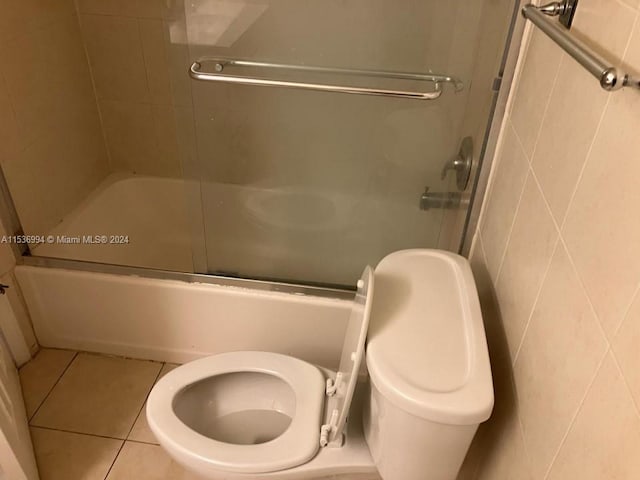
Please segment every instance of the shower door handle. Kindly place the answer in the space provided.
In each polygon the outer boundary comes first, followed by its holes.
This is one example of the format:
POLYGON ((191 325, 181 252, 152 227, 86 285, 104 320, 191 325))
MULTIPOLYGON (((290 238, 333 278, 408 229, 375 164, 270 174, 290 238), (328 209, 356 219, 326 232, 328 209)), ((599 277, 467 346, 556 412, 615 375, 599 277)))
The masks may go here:
MULTIPOLYGON (((394 78, 409 80, 428 81, 434 85, 433 90, 428 92, 383 89, 342 85, 281 80, 273 80, 259 77, 231 75, 221 73, 225 64, 221 62, 216 63, 216 73, 202 72, 200 62, 194 62, 191 66, 189 72, 190 77, 195 80, 256 86, 275 87, 327 92, 401 98, 419 100, 433 100, 439 98, 443 92, 439 82, 449 82, 457 84, 458 80, 454 78, 443 76, 408 74, 389 72, 375 72, 320 68, 322 67, 299 67, 286 65, 268 64, 262 64, 255 62, 242 62, 254 66, 259 66, 267 68, 273 68, 353 75, 357 73, 364 76, 394 78)), ((236 61, 230 65, 239 65, 246 66, 236 61)))

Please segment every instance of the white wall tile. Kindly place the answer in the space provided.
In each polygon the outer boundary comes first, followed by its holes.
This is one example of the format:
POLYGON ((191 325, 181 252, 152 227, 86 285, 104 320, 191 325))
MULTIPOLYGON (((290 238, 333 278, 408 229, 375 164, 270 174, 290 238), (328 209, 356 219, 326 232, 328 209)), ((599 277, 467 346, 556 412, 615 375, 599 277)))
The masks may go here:
POLYGON ((630 388, 635 400, 636 405, 640 406, 640 375, 638 375, 638 368, 640 365, 640 332, 640 294, 637 293, 624 321, 612 342, 612 349, 630 388))
MULTIPOLYGON (((637 220, 640 191, 637 186, 640 175, 640 136, 638 132, 640 95, 629 88, 609 94, 600 91, 597 82, 555 45, 534 31, 533 40, 520 62, 524 62, 509 117, 531 160, 532 170, 523 194, 495 290, 497 305, 482 301, 484 317, 500 319, 511 351, 523 339, 514 367, 516 391, 512 406, 522 427, 522 446, 499 410, 481 431, 494 430, 511 441, 493 442, 494 435, 483 435, 486 463, 494 466, 487 477, 507 478, 566 479, 638 478, 640 472, 637 452, 640 447, 640 383, 637 379, 638 345, 640 338, 640 258, 636 249, 640 242, 640 224, 637 220), (561 227, 560 238, 547 273, 545 259, 557 226, 561 227), (527 326, 525 319, 536 296, 540 277, 546 276, 527 326), (555 83, 549 79, 559 61, 560 67, 555 83)), ((572 33, 615 62, 624 57, 624 70, 640 74, 640 26, 637 0, 581 0, 572 33)), ((489 265, 492 249, 500 251, 500 244, 488 245, 484 233, 485 225, 499 224, 504 214, 489 208, 496 197, 507 196, 521 178, 511 173, 511 181, 499 179, 501 166, 499 162, 480 231, 489 265)), ((508 360, 501 354, 500 327, 487 330, 496 387, 509 376, 508 360)), ((496 388, 496 405, 509 404, 510 390, 496 388)), ((490 297, 485 275, 479 285, 482 298, 490 297)), ((474 273, 480 271, 477 252, 473 258, 474 273)))
POLYGON ((559 446, 595 374, 607 347, 607 342, 576 273, 563 246, 559 245, 553 257, 544 283, 514 368, 514 374, 519 402, 519 408, 526 446, 531 457, 535 478, 544 478, 559 446))
POLYGON ((536 28, 533 32, 521 73, 519 83, 515 89, 515 98, 512 105, 511 114, 512 122, 518 135, 522 141, 527 156, 531 159, 544 114, 559 67, 562 54, 560 50, 554 46, 553 42, 536 28))
POLYGON ((502 319, 511 356, 514 360, 555 246, 558 238, 558 233, 538 187, 532 176, 529 176, 525 185, 519 208, 496 285, 496 291, 502 319))
POLYGON ((640 224, 637 220, 638 214, 634 207, 640 204, 640 188, 638 190, 640 141, 637 125, 640 108, 640 95, 633 91, 625 90, 614 93, 608 106, 599 132, 585 167, 583 175, 568 213, 563 232, 568 247, 604 328, 608 335, 612 334, 619 324, 640 279, 640 258, 637 247, 640 243, 640 224))
POLYGON ((503 142, 499 156, 497 169, 487 201, 487 205, 481 223, 480 230, 487 259, 487 266, 492 278, 496 279, 501 264, 508 239, 528 172, 529 164, 515 133, 509 122, 505 129, 503 142))
POLYGON ((98 98, 102 99, 141 102, 149 101, 149 91, 138 22, 136 18, 83 14, 81 18, 82 27, 89 56, 98 98))
POLYGON ((583 480, 630 479, 640 477, 640 420, 624 380, 618 369, 610 353, 602 365, 594 382, 547 478, 551 480, 564 480, 572 478, 583 480))
POLYGON ((562 224, 565 214, 603 113, 608 96, 590 74, 574 60, 565 56, 562 63, 541 130, 540 137, 532 162, 533 169, 547 200, 557 223, 562 224))

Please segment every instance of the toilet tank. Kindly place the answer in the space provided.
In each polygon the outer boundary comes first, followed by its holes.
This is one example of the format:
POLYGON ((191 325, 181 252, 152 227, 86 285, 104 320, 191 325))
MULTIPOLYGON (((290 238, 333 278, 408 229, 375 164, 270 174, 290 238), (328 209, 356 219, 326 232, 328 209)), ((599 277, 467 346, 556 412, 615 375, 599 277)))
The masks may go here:
POLYGON ((366 363, 370 376, 371 390, 364 412, 365 437, 377 468, 383 480, 455 480, 478 425, 489 418, 493 407, 493 386, 484 330, 476 288, 468 262, 463 257, 443 251, 422 249, 396 252, 383 259, 375 270, 376 291, 374 297, 366 353, 366 363))

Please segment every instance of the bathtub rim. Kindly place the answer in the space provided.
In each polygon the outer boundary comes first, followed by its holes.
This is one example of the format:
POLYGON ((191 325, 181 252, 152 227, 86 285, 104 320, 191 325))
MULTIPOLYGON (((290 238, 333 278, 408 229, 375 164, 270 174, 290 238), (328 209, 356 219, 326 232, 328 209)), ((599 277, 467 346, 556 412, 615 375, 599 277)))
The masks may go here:
POLYGON ((42 256, 23 255, 17 263, 19 265, 80 271, 120 275, 127 275, 160 280, 174 280, 184 282, 236 287, 262 291, 277 292, 298 295, 305 295, 324 298, 344 300, 353 300, 355 285, 353 289, 342 286, 326 285, 310 285, 289 283, 275 280, 241 278, 210 274, 194 273, 102 263, 42 256))

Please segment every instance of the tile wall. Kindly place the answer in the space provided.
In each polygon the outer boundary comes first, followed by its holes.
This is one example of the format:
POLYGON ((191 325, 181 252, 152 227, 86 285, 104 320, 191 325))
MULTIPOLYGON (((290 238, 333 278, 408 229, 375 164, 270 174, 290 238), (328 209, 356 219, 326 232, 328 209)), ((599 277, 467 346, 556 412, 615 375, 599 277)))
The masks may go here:
POLYGON ((0 161, 25 231, 35 234, 46 233, 54 226, 108 174, 109 165, 89 67, 73 0, 60 0, 53 2, 0 0, 0 7, 0 108, 0 161))
POLYGON ((0 0, 0 151, 0 161, 25 232, 32 234, 44 234, 50 231, 112 172, 123 172, 172 177, 181 177, 175 126, 168 59, 167 20, 178 1, 148 0, 129 1, 79 0, 61 0, 54 2, 0 0))
POLYGON ((171 10, 166 5, 174 3, 160 0, 115 1, 94 0, 78 0, 77 4, 104 129, 112 170, 160 176, 181 177, 173 110, 167 46, 165 33, 171 10))
MULTIPOLYGON (((597 81, 538 30, 528 30, 529 42, 519 67, 491 183, 471 259, 478 282, 486 320, 496 389, 496 408, 492 419, 481 427, 460 479, 627 479, 640 477, 640 384, 638 380, 640 328, 640 224, 637 211, 640 204, 640 92, 628 89, 609 94, 600 89, 597 81)), ((638 0, 581 0, 572 32, 608 58, 616 59, 629 71, 640 75, 640 25, 638 0)))

